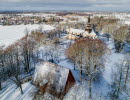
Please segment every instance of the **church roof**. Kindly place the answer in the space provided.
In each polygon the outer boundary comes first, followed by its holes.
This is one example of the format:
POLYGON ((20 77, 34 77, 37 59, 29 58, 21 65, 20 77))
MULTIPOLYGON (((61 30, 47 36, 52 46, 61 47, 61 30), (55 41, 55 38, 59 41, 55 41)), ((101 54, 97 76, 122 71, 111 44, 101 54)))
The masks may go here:
POLYGON ((70 30, 67 30, 68 32, 73 33, 81 33, 83 35, 96 35, 96 34, 92 28, 92 31, 90 33, 87 31, 79 29, 75 29, 71 28, 70 30))
POLYGON ((62 67, 58 65, 48 62, 43 62, 37 66, 35 71, 34 76, 33 83, 37 85, 40 85, 46 83, 44 82, 48 83, 47 89, 49 90, 53 90, 57 92, 63 92, 65 88, 67 80, 69 73, 70 70, 64 67, 62 67))
POLYGON ((71 28, 67 30, 67 31, 75 33, 83 33, 84 31, 84 30, 71 28))
POLYGON ((87 31, 86 30, 83 34, 83 36, 89 36, 87 35, 92 36, 96 36, 96 34, 93 29, 90 33, 87 31))

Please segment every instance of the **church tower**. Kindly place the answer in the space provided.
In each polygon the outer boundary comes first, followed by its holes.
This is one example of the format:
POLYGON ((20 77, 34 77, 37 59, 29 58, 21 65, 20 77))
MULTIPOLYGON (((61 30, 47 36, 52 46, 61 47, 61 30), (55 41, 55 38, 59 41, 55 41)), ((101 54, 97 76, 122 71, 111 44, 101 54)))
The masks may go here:
POLYGON ((89 15, 88 20, 88 21, 85 31, 88 31, 86 32, 91 33, 92 30, 91 25, 91 20, 89 15))

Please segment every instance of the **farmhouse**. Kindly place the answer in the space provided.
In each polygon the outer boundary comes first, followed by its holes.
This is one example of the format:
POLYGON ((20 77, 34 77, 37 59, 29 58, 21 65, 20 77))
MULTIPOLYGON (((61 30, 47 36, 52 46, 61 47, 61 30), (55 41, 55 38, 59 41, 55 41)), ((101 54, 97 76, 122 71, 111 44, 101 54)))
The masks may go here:
POLYGON ((86 26, 85 30, 77 29, 72 29, 74 28, 67 29, 67 31, 69 34, 67 36, 68 39, 73 39, 71 40, 77 39, 77 35, 79 39, 80 37, 89 38, 93 38, 93 39, 97 38, 97 36, 93 29, 92 28, 91 22, 90 21, 90 17, 88 17, 88 24, 86 26))
POLYGON ((75 84, 75 80, 71 72, 68 68, 62 67, 58 65, 48 62, 41 62, 36 68, 34 75, 33 83, 40 89, 41 93, 43 93, 44 99, 46 98, 47 100, 49 96, 50 98, 50 95, 55 98, 59 98, 60 99, 64 97, 64 96, 71 87, 75 84))

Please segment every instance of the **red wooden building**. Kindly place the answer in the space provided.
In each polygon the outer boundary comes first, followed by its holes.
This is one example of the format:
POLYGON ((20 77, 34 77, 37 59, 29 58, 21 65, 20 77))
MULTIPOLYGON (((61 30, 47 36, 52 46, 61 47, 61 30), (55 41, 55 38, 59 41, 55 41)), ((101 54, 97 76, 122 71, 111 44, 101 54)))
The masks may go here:
MULTIPOLYGON (((49 95, 53 95, 54 97, 62 99, 64 96, 68 91, 75 83, 75 80, 73 75, 71 71, 70 70, 70 69, 64 67, 48 62, 43 62, 38 66, 37 66, 34 74, 34 78, 33 83, 38 87, 39 87, 40 90, 43 94, 44 96, 45 93, 49 95)), ((47 99, 47 95, 46 97, 43 97, 47 99)))

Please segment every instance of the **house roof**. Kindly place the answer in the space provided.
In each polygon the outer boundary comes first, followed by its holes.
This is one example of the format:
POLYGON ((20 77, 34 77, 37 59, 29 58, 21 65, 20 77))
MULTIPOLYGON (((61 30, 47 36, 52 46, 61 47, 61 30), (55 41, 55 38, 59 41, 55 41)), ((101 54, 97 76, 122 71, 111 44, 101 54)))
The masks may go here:
MULTIPOLYGON (((67 30, 70 34, 71 33, 75 34, 80 33, 80 35, 85 36, 83 37, 89 36, 92 37, 90 36, 95 36, 96 37, 97 35, 92 28, 92 31, 90 33, 87 31, 79 29, 75 29, 71 28, 67 30)), ((69 34, 69 36, 70 36, 70 35, 69 34)), ((72 35, 71 34, 71 36, 72 36, 72 35)))
POLYGON ((84 31, 84 30, 71 28, 66 31, 77 33, 83 33, 84 31))
POLYGON ((43 62, 41 63, 37 66, 34 74, 34 78, 33 80, 34 84, 40 85, 41 84, 45 84, 42 82, 48 82, 48 84, 47 89, 52 90, 58 92, 63 92, 65 88, 67 80, 69 73, 69 69, 68 69, 64 67, 62 67, 58 65, 48 62, 43 62))
POLYGON ((96 33, 94 31, 93 29, 89 34, 86 30, 83 34, 83 37, 85 35, 96 36, 96 33))

